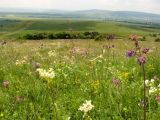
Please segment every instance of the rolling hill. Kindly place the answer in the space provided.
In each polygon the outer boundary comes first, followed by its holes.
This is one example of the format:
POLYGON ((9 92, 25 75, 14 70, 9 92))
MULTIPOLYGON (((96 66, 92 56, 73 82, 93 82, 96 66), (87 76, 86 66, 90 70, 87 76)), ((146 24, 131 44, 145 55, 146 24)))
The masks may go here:
POLYGON ((58 10, 40 10, 22 9, 10 9, 5 8, 1 9, 0 10, 0 16, 3 17, 13 16, 20 17, 38 18, 63 18, 84 19, 107 20, 123 20, 137 21, 154 22, 159 22, 160 20, 160 14, 156 14, 140 12, 128 11, 118 11, 100 10, 95 9, 89 10, 74 11, 58 10))

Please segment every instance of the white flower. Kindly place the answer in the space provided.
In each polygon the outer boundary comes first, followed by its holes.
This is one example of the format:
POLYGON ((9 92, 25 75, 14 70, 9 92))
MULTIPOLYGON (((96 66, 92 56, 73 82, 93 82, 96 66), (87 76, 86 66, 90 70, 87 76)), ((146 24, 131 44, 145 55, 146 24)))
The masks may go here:
POLYGON ((84 102, 82 106, 80 106, 78 110, 82 111, 86 113, 91 110, 92 110, 93 107, 94 109, 94 105, 91 104, 91 100, 87 101, 87 99, 85 103, 84 102))
POLYGON ((54 51, 49 51, 48 53, 49 57, 56 56, 56 52, 54 51))
POLYGON ((145 80, 146 87, 147 86, 149 86, 150 81, 149 80, 145 80))
POLYGON ((55 73, 51 67, 49 70, 41 69, 42 68, 38 68, 37 71, 41 77, 45 78, 49 78, 53 79, 55 77, 55 73))
POLYGON ((151 87, 149 90, 149 94, 155 93, 157 90, 155 87, 151 87))
POLYGON ((160 88, 160 84, 159 83, 158 88, 160 88))
POLYGON ((151 81, 153 84, 155 80, 153 79, 151 79, 151 81))
POLYGON ((72 117, 68 117, 67 120, 70 120, 71 118, 72 117))
POLYGON ((16 60, 15 64, 18 66, 19 65, 26 64, 27 62, 27 57, 25 57, 20 60, 16 60))

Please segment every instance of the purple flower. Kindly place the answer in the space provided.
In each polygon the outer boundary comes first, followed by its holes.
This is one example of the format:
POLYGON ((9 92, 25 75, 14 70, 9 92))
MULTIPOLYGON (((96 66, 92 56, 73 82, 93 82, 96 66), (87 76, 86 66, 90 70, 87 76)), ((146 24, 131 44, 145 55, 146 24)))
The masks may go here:
POLYGON ((146 54, 148 53, 150 49, 148 48, 144 48, 142 52, 146 54))
POLYGON ((141 65, 146 63, 146 57, 142 56, 138 58, 138 63, 141 65))
POLYGON ((133 57, 135 55, 135 51, 131 50, 130 52, 129 50, 126 54, 127 57, 133 57))

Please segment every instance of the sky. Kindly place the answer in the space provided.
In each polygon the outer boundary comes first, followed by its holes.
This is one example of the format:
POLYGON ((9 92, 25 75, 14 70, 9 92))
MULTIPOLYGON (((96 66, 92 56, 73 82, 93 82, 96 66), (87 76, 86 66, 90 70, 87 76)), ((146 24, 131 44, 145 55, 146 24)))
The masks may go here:
POLYGON ((33 9, 31 8, 38 9, 50 9, 69 10, 81 10, 98 9, 108 10, 121 11, 135 11, 144 12, 155 13, 160 14, 160 0, 0 0, 0 7, 3 8, 26 8, 33 9))

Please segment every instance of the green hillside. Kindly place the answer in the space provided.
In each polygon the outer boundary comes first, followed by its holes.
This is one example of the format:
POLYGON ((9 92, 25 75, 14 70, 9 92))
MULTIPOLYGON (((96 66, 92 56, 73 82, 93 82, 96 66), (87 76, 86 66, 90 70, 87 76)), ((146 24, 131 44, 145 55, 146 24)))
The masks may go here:
POLYGON ((54 32, 52 33, 61 32, 65 32, 71 30, 74 32, 78 32, 95 31, 102 33, 113 33, 117 35, 118 36, 127 36, 131 34, 147 35, 154 32, 159 32, 160 30, 160 26, 153 24, 150 25, 145 23, 127 22, 106 21, 100 21, 80 20, 65 20, 45 19, 17 19, 19 18, 11 19, 7 19, 1 18, 0 21, 0 38, 2 39, 6 39, 10 38, 15 39, 22 35, 27 33, 42 32, 54 32))

